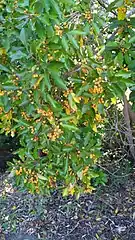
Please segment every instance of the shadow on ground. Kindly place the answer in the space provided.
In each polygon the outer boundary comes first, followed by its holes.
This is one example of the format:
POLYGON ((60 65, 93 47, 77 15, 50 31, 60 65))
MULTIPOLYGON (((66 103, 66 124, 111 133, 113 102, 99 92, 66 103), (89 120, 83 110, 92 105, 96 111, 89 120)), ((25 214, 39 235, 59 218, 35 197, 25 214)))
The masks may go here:
POLYGON ((63 199, 58 192, 54 192, 51 197, 44 197, 32 195, 26 192, 21 192, 11 186, 13 185, 6 181, 6 174, 0 176, 0 240, 34 240, 38 239, 47 240, 131 240, 135 239, 135 183, 131 175, 125 183, 117 186, 111 185, 97 189, 95 193, 82 196, 77 201, 74 197, 70 197, 63 199))

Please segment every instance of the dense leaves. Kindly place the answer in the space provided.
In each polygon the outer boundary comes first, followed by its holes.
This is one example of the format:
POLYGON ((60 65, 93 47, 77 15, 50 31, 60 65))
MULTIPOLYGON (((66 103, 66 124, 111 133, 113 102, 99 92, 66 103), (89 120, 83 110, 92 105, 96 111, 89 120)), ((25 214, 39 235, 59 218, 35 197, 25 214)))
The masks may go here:
POLYGON ((103 11, 95 2, 95 8, 90 5, 89 1, 59 1, 49 0, 45 1, 39 0, 20 0, 16 1, 2 1, 0 8, 0 32, 1 36, 0 51, 0 121, 1 132, 14 136, 15 134, 19 135, 21 147, 18 151, 20 162, 17 161, 11 166, 16 177, 16 183, 23 187, 26 186, 33 192, 37 192, 48 193, 51 188, 55 188, 62 185, 63 191, 63 195, 74 194, 80 195, 83 192, 91 192, 98 183, 104 183, 106 178, 96 166, 96 162, 100 155, 101 137, 103 133, 103 126, 105 119, 105 113, 104 109, 111 103, 111 99, 118 98, 122 98, 126 88, 134 85, 135 56, 134 37, 135 19, 131 16, 129 19, 126 14, 133 9, 134 3, 126 1, 115 1, 108 6, 107 11, 103 16, 103 11), (110 32, 116 31, 117 28, 117 32, 111 37, 110 32), (95 11, 96 7, 100 12, 95 11), (40 150, 43 154, 38 154, 40 150))

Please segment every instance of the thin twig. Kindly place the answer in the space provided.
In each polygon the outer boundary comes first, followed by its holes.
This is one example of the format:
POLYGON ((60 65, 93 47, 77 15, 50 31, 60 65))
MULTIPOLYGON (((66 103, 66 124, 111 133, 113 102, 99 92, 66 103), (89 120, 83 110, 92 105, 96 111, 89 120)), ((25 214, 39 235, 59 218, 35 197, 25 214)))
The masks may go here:
POLYGON ((116 175, 114 171, 114 173, 112 173, 107 169, 99 164, 96 165, 98 166, 102 169, 110 174, 110 175, 121 178, 131 175, 131 173, 123 175, 116 175))
MULTIPOLYGON (((119 26, 112 34, 109 38, 108 40, 111 41, 109 40, 113 40, 119 29, 119 26)), ((132 16, 134 13, 135 15, 135 8, 134 8, 129 12, 128 12, 126 17, 128 18, 132 16)), ((117 14, 116 13, 116 15, 117 15, 117 14)))
POLYGON ((81 65, 79 64, 77 65, 69 71, 64 73, 64 77, 68 77, 72 76, 72 74, 81 70, 81 65))
MULTIPOLYGON (((109 5, 106 1, 102 0, 97 0, 100 5, 101 6, 106 10, 107 10, 109 5), (106 4, 108 5, 105 5, 106 4)), ((117 13, 113 11, 110 12, 113 13, 116 17, 117 15, 117 13)))
POLYGON ((75 226, 73 226, 75 227, 71 229, 65 236, 69 236, 79 225, 81 222, 85 220, 86 219, 83 219, 79 220, 75 226))

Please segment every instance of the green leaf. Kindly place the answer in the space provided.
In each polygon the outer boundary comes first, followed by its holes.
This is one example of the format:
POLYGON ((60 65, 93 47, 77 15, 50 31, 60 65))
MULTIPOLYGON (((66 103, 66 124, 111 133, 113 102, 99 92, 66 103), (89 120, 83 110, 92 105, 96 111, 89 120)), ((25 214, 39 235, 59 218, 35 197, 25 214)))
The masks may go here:
POLYGON ((100 29, 97 24, 98 23, 92 22, 93 29, 96 35, 98 35, 100 33, 100 29))
POLYGON ((42 0, 46 11, 48 14, 51 6, 50 5, 50 0, 42 0))
POLYGON ((107 48, 111 49, 115 49, 119 48, 119 43, 111 41, 109 41, 106 45, 107 48))
POLYGON ((67 51, 68 51, 69 48, 67 38, 64 36, 62 36, 62 45, 66 52, 67 51))
POLYGON ((37 175, 39 179, 47 181, 48 180, 47 177, 44 176, 38 173, 37 175))
POLYGON ((24 101, 20 104, 18 105, 21 107, 25 106, 29 104, 29 102, 30 101, 26 100, 24 101))
POLYGON ((132 60, 131 59, 131 55, 130 57, 128 53, 126 53, 125 52, 124 57, 126 64, 130 64, 132 60))
POLYGON ((84 32, 80 30, 73 30, 67 33, 70 35, 70 34, 73 35, 86 35, 86 32, 84 32))
POLYGON ((68 171, 68 158, 66 158, 65 161, 64 166, 65 164, 64 169, 64 175, 66 175, 68 171))
MULTIPOLYGON (((39 18, 43 25, 47 25, 48 27, 50 24, 49 16, 46 14, 45 14, 41 17, 39 17, 39 18)), ((44 27, 45 26, 43 26, 43 27, 44 27)))
POLYGON ((107 9, 107 11, 110 11, 114 9, 122 6, 123 4, 123 0, 116 0, 112 2, 111 2, 107 9))
POLYGON ((130 18, 130 23, 132 27, 135 27, 135 17, 131 17, 133 18, 130 18))
POLYGON ((65 90, 67 90, 67 87, 64 81, 60 78, 58 74, 51 72, 52 77, 56 85, 61 88, 65 90))
POLYGON ((14 90, 12 91, 17 90, 20 88, 16 86, 3 86, 3 89, 7 91, 9 91, 14 90))
POLYGON ((119 72, 115 74, 116 77, 129 78, 131 77, 131 73, 123 70, 120 70, 119 72))
POLYGON ((56 1, 52 0, 50 0, 52 6, 58 15, 61 20, 62 15, 61 11, 59 7, 59 6, 56 1))
POLYGON ((43 1, 41 0, 37 0, 34 5, 34 10, 35 8, 36 13, 41 14, 43 12, 44 6, 43 1))
POLYGON ((69 104, 70 106, 73 110, 77 110, 77 107, 75 103, 71 94, 69 94, 68 97, 69 104))
POLYGON ((40 103, 40 94, 39 90, 37 90, 33 92, 33 97, 34 101, 38 104, 40 103))
POLYGON ((66 5, 72 5, 74 3, 73 0, 61 0, 62 3, 66 5))
POLYGON ((6 50, 8 52, 10 48, 10 40, 8 38, 4 38, 3 41, 3 46, 6 50))
POLYGON ((68 196, 68 188, 64 188, 62 195, 64 197, 68 196))
POLYGON ((85 147, 89 144, 91 136, 91 134, 92 133, 88 132, 85 137, 84 140, 84 145, 85 147))
POLYGON ((134 35, 131 39, 130 37, 129 43, 134 43, 135 41, 135 37, 134 35))
POLYGON ((42 81, 41 90, 44 91, 45 90, 45 86, 47 86, 49 92, 51 89, 51 85, 49 77, 49 75, 46 71, 44 74, 44 77, 42 81))
POLYGON ((0 70, 7 72, 10 72, 8 68, 1 64, 0 65, 0 70))
POLYGON ((46 29, 46 31, 48 38, 52 38, 54 35, 55 34, 52 26, 47 26, 46 29))
POLYGON ((24 7, 28 7, 30 3, 30 0, 25 0, 21 2, 19 2, 19 6, 24 7))
POLYGON ((26 34, 25 29, 23 27, 20 33, 20 39, 25 46, 27 45, 26 34))
POLYGON ((4 106, 4 110, 7 114, 11 108, 11 105, 9 100, 8 103, 4 106))
POLYGON ((121 68, 123 65, 123 56, 122 52, 119 52, 115 59, 114 58, 114 63, 115 65, 119 65, 121 68))
POLYGON ((101 114, 105 113, 104 112, 104 105, 102 104, 98 104, 98 112, 101 114))
POLYGON ((67 147, 63 147, 62 151, 63 150, 65 152, 69 153, 75 148, 73 147, 69 146, 67 147))
POLYGON ((44 38, 46 33, 44 27, 44 26, 41 21, 38 20, 35 24, 36 31, 39 37, 40 38, 44 38))
POLYGON ((20 119, 14 118, 13 119, 14 121, 18 123, 19 123, 20 126, 23 126, 28 127, 30 125, 25 121, 20 119))
POLYGON ((21 51, 19 49, 16 53, 12 53, 10 56, 11 58, 11 62, 12 62, 16 60, 23 59, 21 58, 27 57, 27 55, 21 51))
POLYGON ((53 99, 51 95, 47 94, 47 98, 50 103, 51 104, 53 108, 57 108, 57 102, 53 99))
POLYGON ((135 71, 135 60, 133 60, 128 64, 128 68, 133 71, 135 71))
POLYGON ((9 100, 7 95, 3 95, 5 96, 0 96, 0 105, 2 106, 6 106, 8 104, 9 100))
POLYGON ((68 130, 74 131, 78 131, 79 130, 76 126, 67 124, 60 123, 60 125, 64 128, 68 130))
POLYGON ((124 83, 127 85, 127 86, 135 84, 134 83, 134 81, 130 78, 118 78, 118 81, 116 82, 122 82, 119 84, 124 83))
POLYGON ((68 116, 60 118, 60 121, 68 121, 72 119, 74 119, 75 116, 68 116))
POLYGON ((87 46, 86 44, 86 47, 88 54, 89 57, 93 57, 93 51, 91 46, 87 46))
POLYGON ((61 62, 56 61, 52 61, 52 62, 48 64, 47 68, 50 73, 52 73, 59 74, 62 67, 63 67, 63 63, 61 62))
POLYGON ((69 39, 69 41, 70 41, 74 48, 79 49, 79 46, 77 42, 73 36, 69 34, 67 34, 67 35, 69 39))
POLYGON ((124 91, 120 88, 118 84, 112 84, 110 87, 110 88, 112 91, 112 92, 115 96, 120 98, 123 99, 124 93, 124 91))

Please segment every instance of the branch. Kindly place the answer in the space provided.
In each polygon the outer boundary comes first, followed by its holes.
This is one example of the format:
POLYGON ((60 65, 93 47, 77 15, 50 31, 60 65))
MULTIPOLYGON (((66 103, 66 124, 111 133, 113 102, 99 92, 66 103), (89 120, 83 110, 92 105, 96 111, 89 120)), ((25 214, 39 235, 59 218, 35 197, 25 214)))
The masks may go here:
POLYGON ((106 6, 104 1, 100 0, 97 0, 100 5, 101 6, 105 9, 107 10, 107 6, 106 6))
MULTIPOLYGON (((103 0, 97 0, 100 5, 101 6, 106 10, 107 10, 109 5, 108 2, 109 1, 103 0), (106 4, 107 4, 107 5, 106 6, 106 4)), ((111 11, 116 17, 117 15, 117 13, 113 11, 111 11)))
POLYGON ((64 78, 67 77, 73 76, 71 75, 74 73, 80 71, 82 66, 80 65, 82 64, 77 64, 76 66, 69 71, 64 73, 64 78))
POLYGON ((135 151, 133 139, 133 136, 131 128, 131 121, 129 113, 130 107, 130 106, 125 95, 124 96, 124 100, 123 98, 124 102, 124 108, 123 110, 125 123, 127 127, 127 133, 126 135, 130 148, 129 148, 131 156, 133 157, 134 165, 135 163, 135 151))
POLYGON ((109 41, 113 40, 118 31, 119 28, 117 28, 111 35, 108 39, 109 41))
MULTIPOLYGON (((109 38, 108 40, 111 41, 109 40, 113 40, 118 31, 119 27, 112 33, 112 34, 109 38)), ((135 15, 135 8, 134 8, 129 12, 127 14, 127 18, 131 17, 134 13, 135 15)))
MULTIPOLYGON (((121 178, 131 175, 131 173, 123 175, 119 175, 115 174, 115 171, 114 173, 110 172, 107 168, 104 167, 99 164, 96 164, 96 166, 97 166, 110 174, 110 175, 121 178)), ((127 155, 125 154, 123 158, 127 155)), ((119 170, 118 168, 117 171, 119 170)))
POLYGON ((131 17, 135 12, 135 8, 134 8, 128 13, 127 14, 127 18, 131 17))

